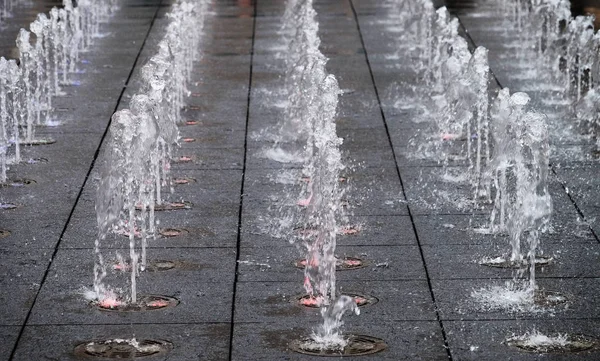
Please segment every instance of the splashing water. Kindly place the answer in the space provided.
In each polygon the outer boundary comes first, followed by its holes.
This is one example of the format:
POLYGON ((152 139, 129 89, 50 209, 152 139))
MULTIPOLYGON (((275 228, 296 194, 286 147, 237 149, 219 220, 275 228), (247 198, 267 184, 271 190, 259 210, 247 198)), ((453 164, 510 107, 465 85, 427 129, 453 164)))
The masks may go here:
POLYGON ((483 310, 487 311, 520 312, 535 313, 544 311, 535 305, 535 290, 527 285, 520 284, 510 281, 502 285, 496 285, 471 291, 471 296, 483 310))
MULTIPOLYGON (((2 58, 0 68, 0 100, 1 104, 0 117, 0 183, 6 182, 7 164, 21 162, 20 145, 24 140, 30 143, 35 142, 35 126, 40 125, 56 125, 58 120, 52 119, 52 98, 62 94, 59 83, 69 84, 68 75, 77 71, 76 67, 79 60, 79 52, 89 46, 90 42, 84 43, 82 39, 98 29, 99 23, 108 19, 118 8, 118 0, 82 0, 74 7, 72 0, 64 0, 62 8, 53 7, 48 15, 40 13, 29 26, 31 32, 21 28, 16 40, 16 44, 19 51, 19 62, 2 58), (101 14, 82 21, 80 14, 101 14)), ((5 16, 10 16, 11 1, 4 1, 0 14, 0 21, 5 16)))
POLYGON ((311 335, 311 339, 315 342, 312 344, 308 343, 305 347, 309 349, 312 348, 315 350, 343 350, 349 342, 339 330, 343 324, 342 318, 345 313, 349 311, 359 315, 360 311, 354 299, 348 296, 342 295, 330 306, 321 308, 321 314, 325 322, 317 328, 311 335))
POLYGON ((547 228, 552 210, 552 202, 548 189, 549 149, 547 128, 544 115, 528 109, 529 97, 523 93, 516 93, 510 96, 508 89, 503 89, 494 103, 492 127, 495 142, 494 153, 489 168, 492 175, 496 194, 490 220, 492 229, 508 232, 512 249, 510 261, 520 264, 526 256, 529 262, 530 286, 535 290, 535 264, 536 250, 539 244, 539 233, 547 228), (522 251, 522 245, 525 241, 529 247, 525 256, 522 251))
POLYGON ((156 238, 157 221, 154 214, 156 205, 162 203, 162 187, 169 187, 172 192, 169 174, 171 155, 171 147, 177 144, 179 136, 177 125, 181 120, 181 112, 187 92, 187 83, 193 63, 193 56, 198 56, 199 34, 203 24, 203 16, 206 12, 206 1, 196 2, 183 2, 174 5, 168 17, 170 21, 166 34, 158 45, 158 51, 141 70, 142 83, 141 93, 133 96, 128 109, 120 110, 113 115, 105 155, 105 161, 97 191, 96 204, 98 231, 95 248, 96 262, 94 269, 94 289, 100 303, 107 298, 109 303, 114 294, 125 302, 137 303, 137 292, 136 285, 139 272, 146 270, 148 241, 156 238), (123 297, 113 288, 103 283, 107 270, 101 250, 101 244, 110 232, 118 234, 127 234, 129 241, 130 297, 123 297))
MULTIPOLYGON (((279 149, 282 142, 292 142, 302 146, 304 163, 302 175, 306 180, 303 193, 297 203, 302 206, 301 213, 303 226, 299 236, 302 250, 306 252, 306 260, 304 286, 308 294, 321 308, 324 324, 312 335, 316 347, 323 349, 343 347, 346 343, 339 331, 343 314, 348 310, 359 311, 353 298, 345 296, 337 297, 335 272, 336 264, 335 250, 339 216, 342 212, 341 201, 342 192, 339 185, 340 172, 344 168, 339 150, 342 140, 337 136, 335 121, 338 103, 338 97, 342 92, 335 77, 326 71, 327 58, 319 51, 318 21, 311 0, 305 1, 288 1, 286 11, 285 41, 289 49, 285 61, 287 69, 285 83, 288 100, 284 120, 281 124, 276 149, 279 149)), ((272 152, 280 154, 280 149, 272 152)), ((300 154, 297 150, 290 154, 300 154)))

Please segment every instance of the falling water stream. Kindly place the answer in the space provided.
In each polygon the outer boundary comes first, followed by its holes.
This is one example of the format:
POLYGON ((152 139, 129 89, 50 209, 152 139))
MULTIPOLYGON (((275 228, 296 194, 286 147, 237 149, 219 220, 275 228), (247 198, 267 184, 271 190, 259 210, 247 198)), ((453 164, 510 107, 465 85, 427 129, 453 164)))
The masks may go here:
MULTIPOLYGON (((87 49, 99 28, 99 24, 106 21, 117 9, 119 5, 116 0, 95 0, 79 1, 75 7, 71 0, 64 0, 62 8, 53 7, 48 15, 42 13, 29 25, 30 31, 21 28, 15 42, 19 53, 19 61, 0 59, 0 101, 2 105, 0 120, 0 184, 7 181, 7 171, 10 165, 21 162, 21 145, 32 145, 50 143, 50 139, 36 139, 35 134, 35 126, 52 125, 58 124, 52 114, 52 98, 64 94, 59 85, 71 86, 68 75, 77 71, 79 60, 79 53, 87 49), (81 14, 99 14, 87 18, 87 21, 81 21, 81 14)), ((4 0, 4 6, 0 12, 0 19, 10 17, 13 0, 4 0)))
MULTIPOLYGON (((112 118, 96 200, 98 231, 95 248, 96 262, 94 269, 94 288, 92 298, 102 307, 111 308, 138 303, 137 286, 137 276, 147 268, 147 249, 149 241, 156 238, 157 220, 155 216, 156 205, 162 205, 164 196, 163 188, 173 191, 170 181, 169 172, 171 161, 172 147, 178 145, 179 133, 177 126, 182 120, 180 112, 189 93, 188 86, 193 64, 199 53, 199 40, 202 30, 207 3, 203 1, 183 1, 174 5, 167 16, 170 20, 164 36, 158 43, 157 52, 141 69, 142 85, 139 92, 132 97, 128 108, 116 112, 112 118), (121 290, 104 282, 109 271, 102 252, 102 245, 110 234, 127 236, 129 243, 128 261, 121 261, 117 271, 129 270, 129 296, 121 290)), ((117 253, 117 259, 122 260, 126 258, 117 253)))

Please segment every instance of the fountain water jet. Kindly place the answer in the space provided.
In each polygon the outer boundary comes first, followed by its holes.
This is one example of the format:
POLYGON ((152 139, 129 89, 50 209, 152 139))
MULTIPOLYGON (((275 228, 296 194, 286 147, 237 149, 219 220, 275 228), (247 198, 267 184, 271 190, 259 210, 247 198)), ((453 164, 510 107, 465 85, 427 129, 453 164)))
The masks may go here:
MULTIPOLYGON (((181 113, 184 103, 184 96, 188 95, 187 84, 193 62, 190 57, 199 55, 199 35, 191 35, 192 32, 199 32, 203 24, 203 16, 206 12, 206 1, 176 3, 168 17, 170 21, 165 35, 158 45, 158 52, 141 69, 142 86, 139 93, 132 97, 128 109, 120 110, 113 115, 105 155, 105 161, 97 191, 96 208, 98 224, 98 234, 95 247, 96 261, 94 272, 94 298, 98 304, 115 299, 120 304, 136 304, 138 298, 136 286, 138 274, 146 269, 148 241, 156 239, 157 227, 155 211, 162 209, 173 209, 180 206, 175 203, 163 203, 163 186, 173 191, 170 181, 171 147, 178 144, 179 134, 176 124, 181 121, 181 113), (122 295, 114 288, 104 284, 107 269, 101 250, 101 245, 109 233, 128 235, 129 243, 129 276, 130 296, 122 295)), ((187 202, 181 202, 181 207, 188 208, 187 202)))

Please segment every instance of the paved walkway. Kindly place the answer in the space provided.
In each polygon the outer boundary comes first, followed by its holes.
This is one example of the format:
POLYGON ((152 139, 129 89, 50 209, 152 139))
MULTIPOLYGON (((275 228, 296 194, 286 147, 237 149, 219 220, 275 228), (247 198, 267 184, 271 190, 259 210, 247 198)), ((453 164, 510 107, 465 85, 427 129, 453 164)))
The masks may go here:
MULTIPOLYGON (((320 320, 318 311, 295 306, 290 300, 302 293, 302 273, 292 265, 301 255, 287 240, 274 237, 266 226, 278 215, 276 209, 296 206, 288 203, 288 194, 297 194, 301 182, 282 182, 282 178, 297 180, 299 168, 260 157, 269 142, 259 135, 281 119, 283 61, 278 32, 285 2, 269 0, 214 1, 203 41, 203 60, 196 62, 192 94, 187 100, 186 118, 198 124, 181 126, 181 136, 196 141, 182 144, 177 155, 192 157, 192 161, 173 165, 173 176, 193 178, 195 182, 177 186, 171 199, 193 202, 192 209, 158 213, 162 228, 183 228, 190 232, 171 238, 161 238, 151 244, 149 259, 177 261, 184 266, 168 271, 143 273, 138 282, 140 293, 176 296, 181 302, 176 308, 142 313, 104 313, 88 306, 81 293, 92 284, 93 250, 96 228, 94 205, 97 176, 96 166, 112 112, 124 106, 136 90, 137 71, 153 53, 166 23, 170 0, 127 0, 104 30, 110 35, 96 41, 86 58, 80 86, 67 89, 68 95, 54 102, 63 125, 38 130, 57 139, 56 144, 26 149, 26 158, 45 158, 46 162, 13 166, 10 176, 36 180, 30 187, 0 188, 0 201, 22 205, 14 210, 0 212, 0 226, 12 232, 0 240, 2 256, 0 288, 0 360, 70 360, 74 346, 86 340, 111 338, 168 339, 175 347, 164 360, 257 360, 310 359, 287 350, 290 341, 307 335, 320 320)), ((338 134, 344 138, 343 150, 348 188, 346 197, 351 211, 350 224, 362 227, 359 234, 340 236, 338 254, 362 257, 370 262, 365 269, 339 272, 339 288, 345 292, 360 292, 377 298, 379 302, 361 309, 361 315, 345 317, 346 331, 380 337, 388 343, 388 350, 363 358, 367 360, 591 360, 600 358, 599 352, 541 357, 513 349, 502 343, 507 337, 529 331, 580 333, 600 337, 598 292, 600 244, 589 228, 576 222, 580 214, 556 177, 551 186, 556 213, 553 221, 555 232, 542 239, 544 253, 556 256, 556 262, 537 273, 542 287, 569 295, 569 307, 541 314, 511 314, 481 310, 469 297, 472 290, 512 278, 511 270, 484 268, 476 260, 506 251, 507 240, 466 231, 471 223, 484 224, 486 217, 449 206, 434 207, 430 187, 450 187, 437 179, 441 168, 407 158, 406 141, 417 129, 410 114, 393 107, 399 84, 417 84, 409 66, 413 59, 390 57, 397 51, 397 35, 389 31, 382 0, 325 0, 315 1, 324 54, 330 58, 328 70, 337 77, 345 94, 339 99, 338 134)), ((115 237, 111 245, 115 250, 127 247, 126 240, 115 237)), ((565 178, 567 186, 576 188, 579 177, 565 178)), ((599 185, 591 172, 583 184, 599 185)), ((477 43, 477 29, 464 22, 477 43)))

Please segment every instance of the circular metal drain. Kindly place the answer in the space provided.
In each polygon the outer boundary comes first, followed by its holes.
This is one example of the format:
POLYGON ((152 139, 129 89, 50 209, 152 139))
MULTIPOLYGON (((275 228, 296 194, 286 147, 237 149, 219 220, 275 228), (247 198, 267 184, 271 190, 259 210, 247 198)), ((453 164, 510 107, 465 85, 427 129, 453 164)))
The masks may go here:
POLYGON ((18 207, 18 205, 11 203, 0 203, 0 210, 10 210, 14 209, 18 207))
POLYGON ((316 356, 333 357, 358 356, 374 354, 384 350, 387 348, 387 344, 381 339, 364 335, 348 335, 348 344, 342 349, 322 349, 311 339, 305 339, 298 341, 293 341, 290 345, 290 350, 303 354, 316 356))
POLYGON ((151 311, 174 307, 178 305, 179 301, 175 298, 167 296, 157 295, 140 295, 138 300, 135 304, 131 303, 127 303, 119 300, 111 300, 108 302, 99 302, 95 301, 91 303, 100 310, 114 312, 138 312, 151 311))
MULTIPOLYGON (((309 183, 311 179, 311 177, 307 176, 302 176, 301 178, 300 176, 300 181, 305 183, 309 183)), ((339 177, 338 180, 341 183, 343 183, 347 181, 347 178, 345 177, 339 177)))
MULTIPOLYGON (((374 304, 378 302, 378 298, 371 296, 358 293, 349 292, 345 292, 341 295, 352 297, 355 301, 358 307, 362 307, 374 304)), ((318 299, 309 295, 302 295, 294 298, 295 301, 298 305, 311 308, 319 308, 320 306, 318 302, 318 299)))
MULTIPOLYGON (((319 229, 317 226, 311 225, 304 225, 300 226, 297 226, 292 229, 302 236, 312 236, 316 235, 319 229)), ((354 235, 358 234, 361 230, 361 226, 348 225, 337 229, 337 234, 342 235, 354 235)), ((307 205, 304 200, 298 201, 298 205, 303 206, 307 205)))
POLYGON ((167 238, 180 236, 189 233, 189 230, 180 228, 164 228, 159 230, 159 234, 164 237, 168 237, 167 238))
POLYGON ((342 228, 338 230, 338 234, 345 235, 355 235, 359 233, 360 231, 361 230, 359 226, 354 226, 351 225, 343 227, 342 228))
POLYGON ((176 185, 185 185, 196 182, 196 179, 187 177, 182 177, 184 178, 175 178, 173 179, 173 183, 176 185))
POLYGON ((8 230, 2 229, 0 229, 0 238, 4 238, 10 235, 12 233, 8 230))
POLYGON ((52 138, 37 138, 39 139, 25 140, 21 140, 20 143, 21 145, 28 146, 47 145, 52 144, 56 142, 56 140, 52 138))
POLYGON ((37 183, 35 180, 27 179, 17 179, 13 180, 8 180, 4 183, 0 184, 0 186, 5 187, 20 187, 37 183))
POLYGON ((184 209, 190 209, 192 206, 192 202, 182 201, 180 202, 175 202, 165 203, 160 205, 156 205, 155 207, 155 211, 166 211, 184 209))
MULTIPOLYGON (((159 204, 155 204, 154 209, 154 211, 167 211, 185 209, 189 209, 192 207, 192 203, 187 201, 183 201, 179 202, 170 202, 159 204)), ((137 205, 135 210, 141 210, 141 206, 137 205)))
MULTIPOLYGON (((352 270, 364 268, 368 266, 368 262, 360 258, 356 257, 344 257, 340 259, 336 257, 336 271, 348 270, 352 270)), ((304 269, 306 266, 306 259, 302 259, 293 263, 297 268, 304 269)))
POLYGON ((180 156, 179 158, 172 160, 172 163, 178 164, 185 163, 189 163, 193 161, 193 159, 191 156, 187 156, 183 155, 185 156, 180 156))
POLYGON ((507 345, 514 347, 527 352, 538 353, 574 353, 589 350, 597 346, 598 346, 598 341, 590 337, 582 335, 574 335, 572 336, 567 336, 567 339, 559 342, 551 343, 536 344, 527 338, 520 337, 508 339, 506 342, 507 345))
POLYGON ((108 340, 85 342, 80 344, 75 347, 74 352, 75 356, 79 357, 90 358, 121 359, 127 359, 140 358, 167 354, 173 347, 171 342, 163 340, 133 340, 115 339, 113 340, 108 340))
MULTIPOLYGON (((522 262, 512 261, 503 257, 497 257, 495 258, 487 258, 478 263, 481 265, 497 268, 507 268, 516 269, 528 267, 528 260, 523 260, 522 262)), ((553 262, 553 257, 541 256, 535 257, 535 267, 543 267, 548 265, 553 262)))
POLYGON ((150 263, 147 268, 148 271, 153 272, 167 271, 175 268, 176 267, 176 263, 171 261, 163 260, 155 260, 157 261, 150 262, 150 263))
POLYGON ((47 163, 50 161, 46 158, 30 158, 30 159, 24 162, 24 164, 36 164, 43 163, 47 163))
MULTIPOLYGON (((177 267, 176 263, 172 261, 160 260, 154 260, 156 261, 151 261, 147 263, 145 270, 149 272, 154 272, 167 271, 177 267)), ((129 263, 118 263, 113 265, 113 269, 117 271, 129 272, 131 268, 129 263)))
POLYGON ((568 299, 566 296, 560 293, 552 291, 536 290, 534 296, 534 303, 539 306, 547 308, 556 306, 567 303, 568 299))

